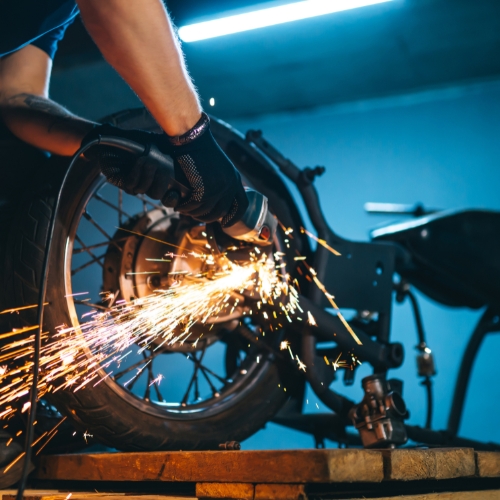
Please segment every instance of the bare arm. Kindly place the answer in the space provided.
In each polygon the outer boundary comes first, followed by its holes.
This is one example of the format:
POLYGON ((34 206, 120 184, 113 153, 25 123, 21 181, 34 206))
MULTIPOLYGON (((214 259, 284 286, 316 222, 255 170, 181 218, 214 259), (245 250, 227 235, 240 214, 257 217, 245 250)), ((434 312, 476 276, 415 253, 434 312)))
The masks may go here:
MULTIPOLYGON (((155 0, 77 0, 84 23, 104 56, 138 95, 166 133, 173 136, 182 134, 191 128, 200 118, 201 109, 196 92, 186 69, 182 53, 169 18, 161 1, 155 0)), ((48 84, 50 77, 52 62, 46 53, 36 47, 30 45, 0 60, 0 113, 3 120, 14 134, 31 145, 61 155, 72 155, 78 149, 83 138, 93 127, 93 123, 78 117, 48 98, 48 84)))
POLYGON ((197 95, 186 69, 182 53, 170 20, 161 0, 77 0, 84 24, 105 58, 110 63, 137 94, 162 128, 167 134, 173 136, 182 134, 191 128, 200 118, 201 110, 197 95))
POLYGON ((48 98, 48 83, 50 76, 52 62, 47 54, 37 47, 29 45, 10 55, 0 59, 0 111, 1 117, 11 131, 19 138, 32 145, 57 154, 70 156, 76 152, 85 134, 92 129, 93 123, 73 115, 63 107, 48 98))

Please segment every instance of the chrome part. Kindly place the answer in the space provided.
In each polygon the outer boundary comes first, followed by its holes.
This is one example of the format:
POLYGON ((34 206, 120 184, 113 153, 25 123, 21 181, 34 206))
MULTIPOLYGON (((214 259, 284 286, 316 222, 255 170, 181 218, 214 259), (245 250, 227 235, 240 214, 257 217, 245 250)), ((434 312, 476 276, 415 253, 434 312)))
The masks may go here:
POLYGON ((277 226, 277 220, 270 212, 268 206, 268 198, 252 189, 247 188, 246 192, 249 203, 249 205, 243 217, 236 223, 229 227, 222 229, 227 235, 238 240, 259 245, 271 245, 273 242, 273 237, 276 232, 277 226))
POLYGON ((408 439, 403 421, 408 414, 404 401, 401 395, 402 383, 396 380, 386 380, 384 375, 376 374, 362 379, 362 385, 365 392, 364 399, 350 410, 349 415, 360 435, 364 448, 391 447, 404 444, 408 439))

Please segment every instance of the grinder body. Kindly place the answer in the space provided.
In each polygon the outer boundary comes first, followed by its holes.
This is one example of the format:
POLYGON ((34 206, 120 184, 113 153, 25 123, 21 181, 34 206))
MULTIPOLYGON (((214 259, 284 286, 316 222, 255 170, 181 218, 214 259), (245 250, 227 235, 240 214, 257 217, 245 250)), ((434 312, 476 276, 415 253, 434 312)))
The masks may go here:
MULTIPOLYGON (((221 227, 223 232, 234 239, 261 246, 271 245, 277 228, 277 219, 269 212, 268 199, 264 195, 250 188, 245 188, 248 201, 248 208, 240 219, 229 227, 221 227)), ((173 161, 170 156, 164 154, 154 145, 145 146, 134 141, 122 137, 103 136, 99 137, 99 145, 115 147, 138 156, 147 156, 149 161, 156 163, 158 168, 163 169, 168 177, 168 189, 161 201, 164 205, 175 209, 183 200, 188 199, 191 193, 190 189, 175 179, 173 161)), ((108 166, 103 164, 101 168, 104 175, 116 185, 120 186, 128 172, 126 167, 108 166)))

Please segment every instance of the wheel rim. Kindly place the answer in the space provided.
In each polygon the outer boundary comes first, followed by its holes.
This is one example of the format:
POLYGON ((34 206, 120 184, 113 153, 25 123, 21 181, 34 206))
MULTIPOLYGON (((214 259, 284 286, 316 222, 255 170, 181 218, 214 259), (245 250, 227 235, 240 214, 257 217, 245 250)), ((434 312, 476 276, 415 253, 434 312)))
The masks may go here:
MULTIPOLYGON (((101 377, 106 385, 133 405, 149 413, 175 419, 197 419, 225 411, 245 397, 274 361, 273 346, 278 340, 279 334, 260 336, 256 326, 248 319, 244 319, 232 332, 224 330, 214 342, 205 339, 191 352, 184 350, 165 352, 144 351, 131 354, 117 367, 102 369, 101 377), (174 386, 172 380, 184 382, 174 386)), ((74 216, 66 246, 65 270, 66 300, 74 328, 92 308, 99 310, 106 307, 102 302, 98 303, 95 298, 98 293, 99 280, 106 262, 106 250, 112 245, 122 244, 114 237, 113 230, 130 222, 135 214, 161 210, 167 217, 168 211, 145 197, 131 197, 105 182, 98 174, 82 197, 74 216)))

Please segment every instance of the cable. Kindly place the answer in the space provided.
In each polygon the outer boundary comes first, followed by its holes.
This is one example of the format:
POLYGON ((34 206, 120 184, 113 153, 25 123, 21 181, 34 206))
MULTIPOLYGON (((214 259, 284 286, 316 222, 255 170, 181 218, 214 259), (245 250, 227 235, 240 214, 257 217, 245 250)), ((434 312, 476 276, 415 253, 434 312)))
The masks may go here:
POLYGON ((406 293, 410 300, 414 314, 419 342, 420 345, 426 345, 425 336, 425 331, 424 331, 422 319, 420 311, 417 300, 414 294, 409 290, 407 290, 406 293))
POLYGON ((426 389, 427 399, 427 413, 426 418, 425 429, 432 429, 433 402, 432 379, 427 375, 421 383, 426 389))
MULTIPOLYGON (((433 410, 433 396, 431 375, 434 370, 434 362, 426 363, 424 358, 418 360, 419 375, 425 376, 421 384, 426 388, 427 404, 427 410, 425 428, 427 429, 431 429, 433 410)), ((426 338, 419 306, 416 297, 410 290, 406 290, 405 294, 409 297, 414 314, 419 342, 417 348, 421 353, 418 357, 427 356, 432 361, 430 350, 427 352, 426 338)))
POLYGON ((35 333, 34 360, 33 365, 33 379, 30 397, 30 403, 26 434, 23 469, 17 493, 16 500, 23 500, 24 491, 25 489, 31 461, 32 449, 38 394, 38 383, 40 359, 41 341, 44 313, 44 307, 47 285, 47 280, 50 266, 49 261, 57 213, 59 209, 60 202, 69 174, 80 155, 93 146, 99 144, 100 139, 95 139, 79 149, 72 159, 64 176, 55 200, 48 228, 44 257, 42 265, 40 286, 38 300, 37 321, 38 327, 35 333))

